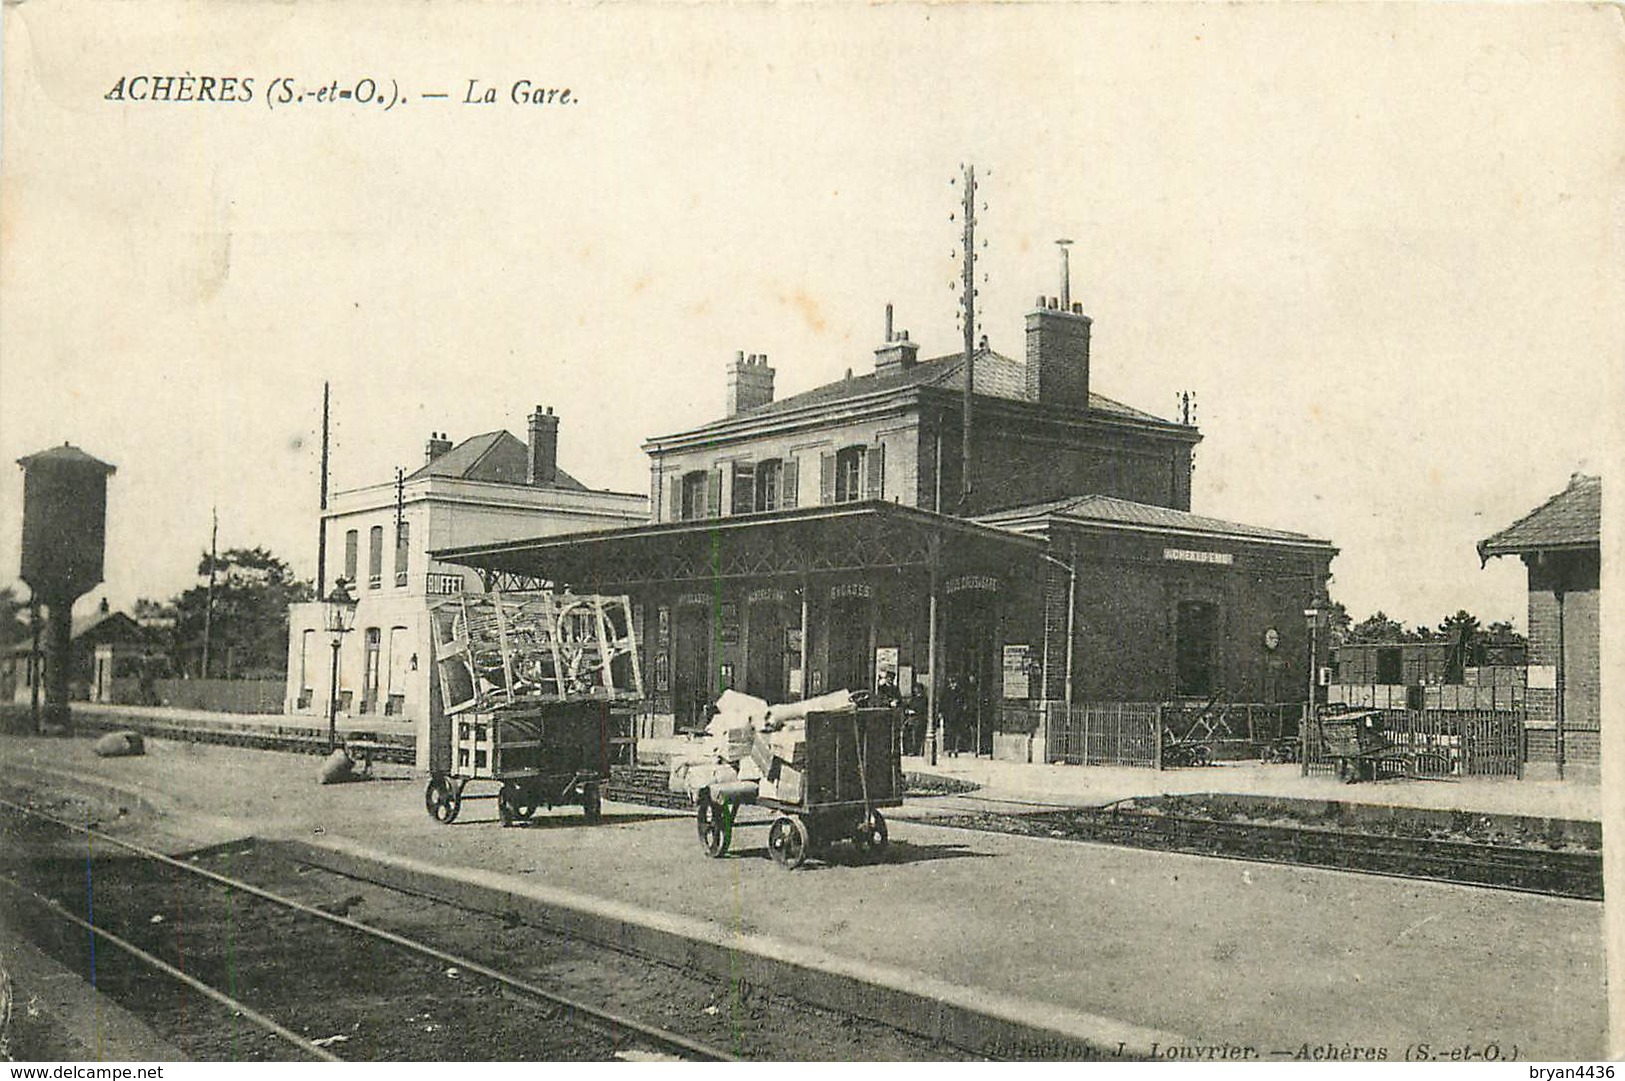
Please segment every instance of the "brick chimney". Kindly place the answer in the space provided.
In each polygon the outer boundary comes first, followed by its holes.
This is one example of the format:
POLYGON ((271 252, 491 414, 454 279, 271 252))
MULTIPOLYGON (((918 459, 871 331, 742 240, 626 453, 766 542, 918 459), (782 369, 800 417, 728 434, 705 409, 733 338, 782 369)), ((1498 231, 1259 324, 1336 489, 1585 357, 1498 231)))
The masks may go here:
POLYGON ((431 463, 451 449, 454 444, 447 438, 446 433, 432 433, 425 447, 425 464, 431 463))
POLYGON ((893 332, 892 306, 889 302, 886 306, 885 343, 875 350, 875 372, 878 376, 904 370, 914 366, 917 361, 919 345, 909 340, 909 331, 893 332))
POLYGON ((555 484, 557 477, 557 450, 559 418, 553 414, 552 408, 538 405, 529 419, 529 446, 527 482, 530 486, 545 486, 555 484))
POLYGON ((768 364, 767 355, 747 355, 741 351, 736 354, 736 359, 728 364, 726 378, 726 416, 731 417, 773 402, 775 372, 768 364))
POLYGON ((1061 251, 1060 271, 1061 297, 1037 297, 1035 309, 1026 314, 1026 396, 1028 400, 1082 411, 1088 410, 1091 318, 1083 314, 1082 305, 1071 301, 1067 246, 1071 241, 1058 241, 1061 251))

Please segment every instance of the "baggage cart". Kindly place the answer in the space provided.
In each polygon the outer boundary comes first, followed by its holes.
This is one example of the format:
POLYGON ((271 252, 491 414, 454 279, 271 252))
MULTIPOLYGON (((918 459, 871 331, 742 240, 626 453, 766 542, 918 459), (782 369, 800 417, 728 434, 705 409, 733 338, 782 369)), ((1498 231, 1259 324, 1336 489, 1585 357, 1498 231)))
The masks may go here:
POLYGON ((430 774, 424 796, 426 812, 445 825, 457 819, 470 782, 491 782, 503 826, 530 819, 538 808, 579 804, 588 823, 601 817, 601 786, 609 780, 611 763, 630 755, 631 714, 642 693, 632 606, 628 598, 532 592, 451 595, 431 607, 437 700, 430 717, 430 774))
MULTIPOLYGON (((852 711, 807 713, 803 759, 771 760, 765 778, 770 784, 744 780, 703 787, 697 795, 696 823, 701 844, 707 855, 717 859, 729 852, 735 827, 762 824, 737 822, 739 807, 753 803, 775 814, 768 824, 768 854, 782 867, 793 870, 837 841, 849 839, 862 855, 882 854, 888 846, 888 829, 881 809, 902 806, 904 786, 901 764, 901 715, 899 709, 869 708, 852 711)), ((758 740, 772 740, 770 735, 758 734, 758 740)))
POLYGON ((1337 777, 1347 783, 1374 780, 1383 765, 1398 766, 1401 772, 1409 772, 1414 764, 1414 755, 1408 750, 1395 746, 1387 736, 1383 714, 1380 710, 1365 710, 1351 713, 1324 715, 1318 719, 1324 757, 1335 761, 1337 777))

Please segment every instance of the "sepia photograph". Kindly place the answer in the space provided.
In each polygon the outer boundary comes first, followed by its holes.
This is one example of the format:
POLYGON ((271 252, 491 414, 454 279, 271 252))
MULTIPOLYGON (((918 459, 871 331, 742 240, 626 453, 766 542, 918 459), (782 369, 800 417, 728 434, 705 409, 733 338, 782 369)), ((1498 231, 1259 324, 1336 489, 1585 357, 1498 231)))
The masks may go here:
POLYGON ((1572 3, 588 3, 519 1, 7 0, 0 29, 0 443, 0 672, 0 1054, 14 1078, 187 1079, 187 1063, 515 1063, 1088 1062, 1090 1067, 1456 1063, 1544 1081, 1613 1076, 1606 879, 1619 883, 1619 699, 1603 658, 1618 655, 1618 538, 1601 496, 1619 461, 1625 46, 1618 7, 1572 3))

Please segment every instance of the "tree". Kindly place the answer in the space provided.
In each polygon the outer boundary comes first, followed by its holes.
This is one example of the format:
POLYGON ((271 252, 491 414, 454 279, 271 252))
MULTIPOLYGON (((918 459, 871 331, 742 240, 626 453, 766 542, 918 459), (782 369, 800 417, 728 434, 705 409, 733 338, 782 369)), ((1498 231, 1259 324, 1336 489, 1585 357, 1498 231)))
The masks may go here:
POLYGON ((1320 606, 1326 615, 1328 643, 1332 646, 1338 646, 1349 640, 1351 631, 1352 619, 1343 603, 1338 601, 1331 601, 1320 606))
POLYGON ((310 581, 296 579, 287 564, 262 547, 229 549, 213 559, 204 552, 197 571, 201 582, 175 598, 175 668, 215 677, 236 678, 276 677, 286 673, 288 604, 309 600, 314 595, 310 581), (209 672, 201 673, 207 628, 209 672), (208 584, 212 564, 215 579, 212 603, 208 584))
POLYGON ((15 587, 8 586, 0 589, 0 647, 8 646, 29 638, 32 632, 28 611, 28 602, 18 596, 15 587))
POLYGON ((1350 628, 1345 641, 1352 643, 1387 643, 1414 640, 1414 636, 1407 632, 1402 624, 1388 617, 1384 611, 1378 611, 1350 628))

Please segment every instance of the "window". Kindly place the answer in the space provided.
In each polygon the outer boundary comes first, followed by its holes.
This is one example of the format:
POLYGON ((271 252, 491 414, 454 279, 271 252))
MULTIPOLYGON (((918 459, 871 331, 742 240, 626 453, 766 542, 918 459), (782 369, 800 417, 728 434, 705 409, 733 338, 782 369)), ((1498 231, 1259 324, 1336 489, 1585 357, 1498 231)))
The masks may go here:
POLYGON ((781 508, 782 501, 783 461, 778 459, 773 459, 757 464, 755 472, 754 510, 759 511, 771 511, 781 508))
POLYGON ((707 517, 707 494, 709 475, 706 471, 695 471, 686 474, 682 477, 680 516, 682 520, 693 520, 707 517))
POLYGON ((358 530, 348 530, 345 535, 344 564, 344 579, 353 585, 357 581, 358 567, 358 530))
POLYGON ((866 448, 859 446, 844 448, 837 453, 835 463, 835 483, 834 502, 839 503, 857 501, 863 499, 863 468, 866 448))
POLYGON ((405 587, 408 583, 409 537, 410 531, 409 522, 403 520, 398 524, 394 566, 394 583, 396 587, 405 587))
POLYGON ((1217 642, 1218 614, 1215 604, 1201 602, 1182 602, 1177 607, 1175 655, 1176 694, 1180 696, 1199 697, 1211 695, 1215 688, 1215 663, 1217 642))
POLYGON ((373 590, 381 587, 382 565, 383 533, 383 526, 373 526, 369 534, 369 565, 368 587, 373 590))

